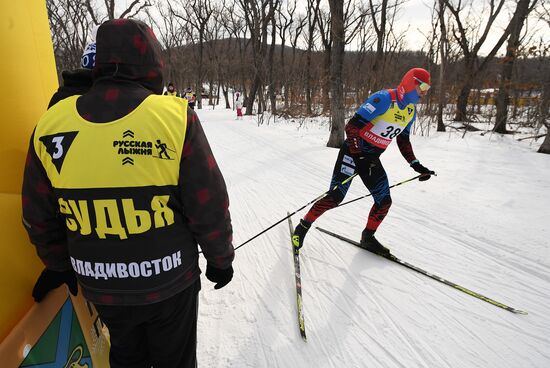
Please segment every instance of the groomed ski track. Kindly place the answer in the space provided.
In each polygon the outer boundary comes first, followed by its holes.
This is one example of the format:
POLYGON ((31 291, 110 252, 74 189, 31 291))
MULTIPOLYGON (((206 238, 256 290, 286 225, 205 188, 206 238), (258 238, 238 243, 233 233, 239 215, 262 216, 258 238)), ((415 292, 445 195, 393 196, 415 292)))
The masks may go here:
MULTIPOLYGON (((200 367, 336 367, 424 367, 428 368, 515 367, 550 367, 550 234, 548 211, 550 204, 550 158, 508 138, 467 135, 465 139, 451 133, 433 133, 428 138, 412 135, 413 146, 420 161, 439 174, 427 182, 411 182, 392 190, 393 206, 377 235, 398 257, 528 313, 527 317, 509 313, 312 229, 308 234, 300 257, 303 301, 308 337, 307 343, 301 339, 297 326, 293 260, 289 251, 288 226, 286 221, 237 251, 234 282, 217 292, 204 277, 200 301, 198 336, 198 358, 200 367)), ((236 246, 327 190, 337 150, 325 147, 329 126, 307 121, 298 131, 298 122, 266 122, 258 127, 256 118, 250 116, 238 122, 233 111, 208 107, 198 113, 227 184, 236 246)), ((372 204, 370 197, 328 212, 316 224, 358 239, 372 204)), ((382 157, 391 184, 415 176, 393 143, 382 157)), ((367 194, 360 180, 356 178, 345 200, 367 194)), ((302 211, 293 218, 295 224, 306 211, 302 211)))

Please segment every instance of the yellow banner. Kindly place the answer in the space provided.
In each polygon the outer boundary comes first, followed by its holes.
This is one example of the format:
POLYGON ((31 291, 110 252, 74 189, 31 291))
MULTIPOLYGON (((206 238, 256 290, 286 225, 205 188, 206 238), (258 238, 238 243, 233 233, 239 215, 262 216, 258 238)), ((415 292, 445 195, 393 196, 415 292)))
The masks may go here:
POLYGON ((51 37, 44 0, 3 1, 0 16, 0 70, 4 70, 0 95, 0 170, 2 177, 0 184, 0 258, 2 265, 0 273, 0 361, 3 367, 13 367, 45 364, 52 352, 56 354, 54 367, 108 367, 108 343, 94 309, 81 297, 69 298, 65 286, 54 291, 41 304, 34 304, 31 295, 32 288, 43 267, 23 228, 21 221, 21 187, 27 149, 31 133, 40 116, 45 112, 50 98, 57 88, 57 79, 51 37))

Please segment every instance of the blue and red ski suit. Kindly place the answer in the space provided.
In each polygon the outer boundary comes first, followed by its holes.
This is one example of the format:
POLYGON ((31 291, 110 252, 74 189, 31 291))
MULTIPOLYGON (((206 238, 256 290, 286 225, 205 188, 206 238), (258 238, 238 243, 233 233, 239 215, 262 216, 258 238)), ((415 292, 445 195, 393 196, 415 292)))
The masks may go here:
POLYGON ((409 164, 417 161, 409 138, 411 127, 416 118, 416 104, 420 98, 415 87, 414 76, 407 73, 398 88, 378 91, 370 96, 360 107, 346 125, 346 140, 339 153, 334 168, 330 188, 337 188, 315 203, 303 219, 311 224, 326 211, 338 206, 343 200, 351 184, 351 180, 345 184, 341 183, 356 172, 374 198, 374 203, 371 209, 366 227, 370 232, 374 233, 387 214, 392 203, 389 187, 388 177, 380 160, 380 156, 395 137, 401 153, 409 164))

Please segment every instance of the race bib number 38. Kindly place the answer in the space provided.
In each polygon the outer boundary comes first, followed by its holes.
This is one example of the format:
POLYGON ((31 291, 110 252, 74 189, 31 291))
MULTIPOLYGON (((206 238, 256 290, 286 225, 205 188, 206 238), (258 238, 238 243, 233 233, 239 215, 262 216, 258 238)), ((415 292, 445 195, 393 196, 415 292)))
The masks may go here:
POLYGON ((386 113, 374 119, 363 128, 360 133, 362 138, 370 144, 380 148, 386 148, 394 138, 398 136, 404 130, 414 117, 414 108, 409 108, 402 110, 395 107, 389 109, 386 113))

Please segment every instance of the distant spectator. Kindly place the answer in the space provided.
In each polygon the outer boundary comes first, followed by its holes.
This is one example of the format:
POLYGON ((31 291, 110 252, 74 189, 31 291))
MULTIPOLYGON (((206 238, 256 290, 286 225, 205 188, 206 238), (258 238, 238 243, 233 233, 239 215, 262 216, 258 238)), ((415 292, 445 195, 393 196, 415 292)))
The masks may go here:
POLYGON ((83 94, 91 88, 93 82, 92 71, 95 65, 96 46, 95 41, 87 45, 83 53, 81 60, 81 68, 62 71, 63 85, 59 87, 50 100, 48 107, 49 108, 58 102, 70 96, 83 94))
POLYGON ((174 85, 170 82, 167 87, 167 89, 164 93, 164 95, 173 96, 178 96, 177 93, 177 91, 174 85))
POLYGON ((189 107, 194 110, 195 105, 196 101, 196 95, 192 90, 190 87, 188 87, 185 94, 184 98, 187 99, 189 107))
POLYGON ((236 99, 235 101, 235 105, 237 113, 237 120, 241 119, 242 121, 243 117, 242 111, 243 105, 242 100, 243 98, 240 93, 241 92, 237 92, 235 95, 236 99))

